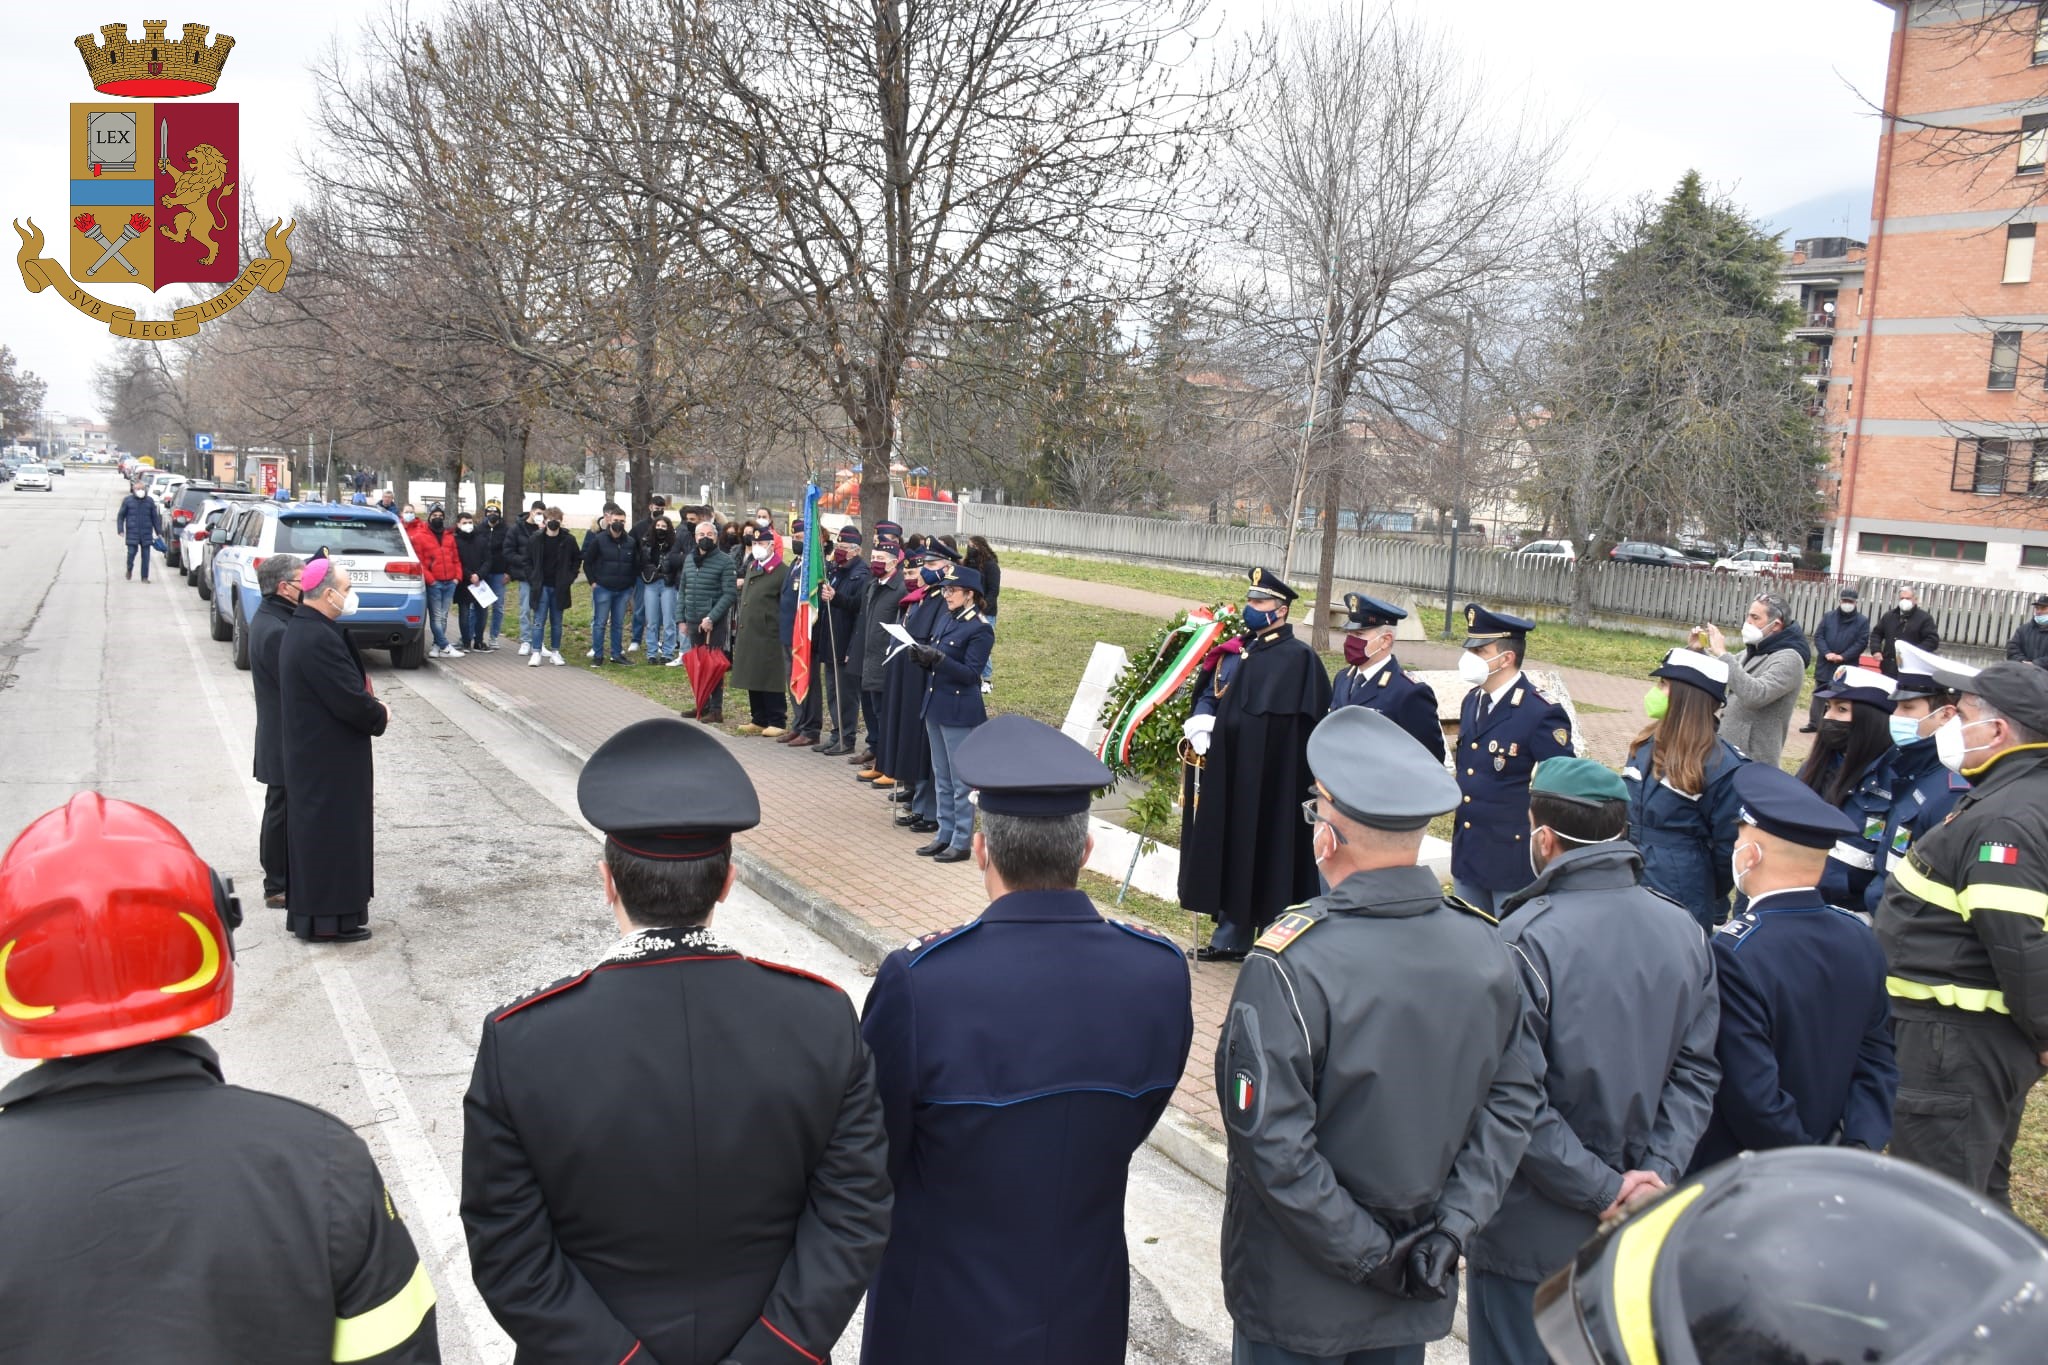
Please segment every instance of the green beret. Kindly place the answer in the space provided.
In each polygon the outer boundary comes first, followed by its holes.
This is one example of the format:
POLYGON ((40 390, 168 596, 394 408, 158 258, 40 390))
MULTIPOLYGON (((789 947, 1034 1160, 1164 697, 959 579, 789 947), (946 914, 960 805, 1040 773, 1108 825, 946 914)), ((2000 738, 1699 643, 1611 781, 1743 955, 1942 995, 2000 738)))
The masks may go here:
POLYGON ((1628 800, 1628 792, 1620 776, 1595 760, 1576 757, 1556 757, 1541 761, 1536 767, 1530 786, 1532 794, 1539 793, 1592 803, 1628 800))

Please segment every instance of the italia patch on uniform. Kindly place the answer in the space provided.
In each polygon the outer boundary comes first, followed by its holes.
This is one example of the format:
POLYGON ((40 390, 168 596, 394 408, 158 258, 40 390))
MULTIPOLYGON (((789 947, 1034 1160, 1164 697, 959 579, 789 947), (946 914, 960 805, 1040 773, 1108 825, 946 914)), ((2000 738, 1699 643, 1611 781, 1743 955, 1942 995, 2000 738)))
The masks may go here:
POLYGON ((1277 919, 1257 940, 1255 946, 1277 953, 1283 950, 1296 938, 1316 922, 1312 916, 1298 913, 1288 913, 1277 919))
POLYGON ((1978 852, 1978 862, 1991 864, 2016 865, 2020 859, 2017 848, 2010 844, 1988 842, 1980 845, 1978 852))
POLYGON ((1256 1098, 1254 1081, 1248 1072, 1240 1070, 1233 1076, 1232 1095, 1232 1104, 1237 1113, 1250 1113, 1256 1098))

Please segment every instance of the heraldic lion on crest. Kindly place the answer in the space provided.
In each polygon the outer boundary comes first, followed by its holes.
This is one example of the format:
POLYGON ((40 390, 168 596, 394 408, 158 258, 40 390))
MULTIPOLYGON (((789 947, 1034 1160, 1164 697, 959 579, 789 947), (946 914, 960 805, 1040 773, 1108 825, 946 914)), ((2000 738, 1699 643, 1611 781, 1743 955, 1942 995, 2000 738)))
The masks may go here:
POLYGON ((189 168, 181 172, 165 158, 160 163, 160 169, 171 176, 177 188, 175 193, 163 197, 164 206, 179 209, 172 224, 161 229, 168 240, 182 243, 189 237, 207 249, 200 265, 212 265, 219 251, 212 235, 222 224, 209 200, 217 189, 222 199, 233 195, 234 184, 223 184, 227 168, 227 158, 212 144, 199 143, 187 155, 189 168))

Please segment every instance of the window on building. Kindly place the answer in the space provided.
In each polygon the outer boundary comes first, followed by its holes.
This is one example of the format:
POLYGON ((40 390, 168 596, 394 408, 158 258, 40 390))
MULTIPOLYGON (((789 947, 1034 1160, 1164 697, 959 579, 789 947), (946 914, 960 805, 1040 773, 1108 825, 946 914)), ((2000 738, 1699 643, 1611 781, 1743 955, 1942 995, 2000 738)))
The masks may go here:
POLYGON ((2015 442, 2001 436, 1958 439, 1952 473, 1951 491, 1987 495, 2001 495, 2010 490, 2029 489, 2032 441, 2015 442))
POLYGON ((2004 330, 1994 332, 1987 388, 1993 390, 2011 390, 2015 388, 2019 364, 2021 332, 2017 330, 2004 330))
POLYGON ((2026 545, 2021 548, 2021 566, 2029 568, 2048 568, 2048 546, 2026 545))
POLYGON ((1866 532, 1859 535, 1858 547, 1861 552, 1982 563, 1986 558, 1987 542, 1866 532))
POLYGON ((2003 279, 2003 283, 2019 283, 2030 282, 2035 248, 2036 227, 2033 223, 2009 225, 2008 229, 2003 279))
POLYGON ((2033 65, 2048 64, 2048 4, 2041 4, 2036 7, 2032 60, 2033 65))
POLYGON ((2048 114, 2030 114, 2022 118, 2017 171, 2022 174, 2040 173, 2048 163, 2048 114))

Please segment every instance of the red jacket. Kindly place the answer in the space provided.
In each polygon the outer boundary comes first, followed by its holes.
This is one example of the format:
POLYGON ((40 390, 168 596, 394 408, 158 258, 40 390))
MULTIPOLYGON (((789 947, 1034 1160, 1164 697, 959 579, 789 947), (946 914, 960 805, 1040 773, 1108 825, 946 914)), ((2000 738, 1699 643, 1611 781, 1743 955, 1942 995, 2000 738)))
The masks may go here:
POLYGON ((462 582, 463 578, 456 535, 452 529, 445 528, 438 539, 423 519, 406 525, 406 532, 423 566, 425 582, 429 585, 444 582, 462 582))

